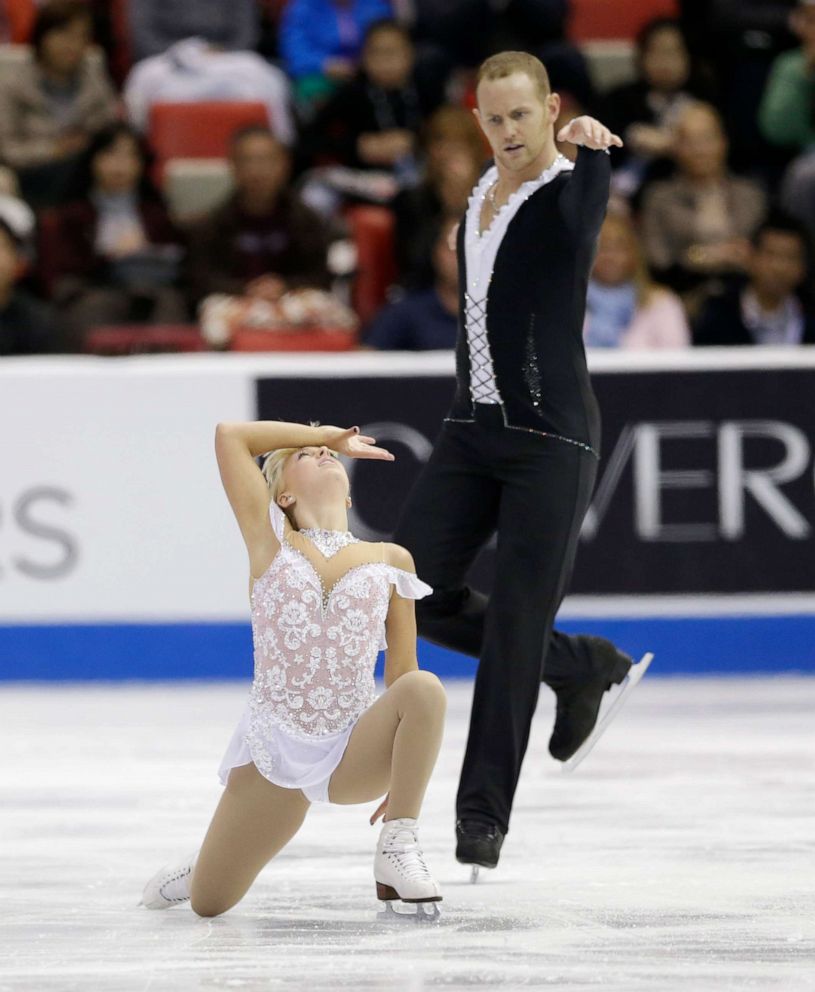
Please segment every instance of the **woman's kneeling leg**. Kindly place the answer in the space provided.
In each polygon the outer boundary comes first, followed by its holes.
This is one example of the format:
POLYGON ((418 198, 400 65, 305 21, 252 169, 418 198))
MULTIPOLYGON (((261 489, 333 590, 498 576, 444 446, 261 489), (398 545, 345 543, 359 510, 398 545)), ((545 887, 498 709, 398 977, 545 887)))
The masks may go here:
POLYGON ((240 901, 260 871, 296 834, 303 822, 310 804, 299 790, 282 789, 260 775, 253 763, 233 769, 198 855, 191 883, 191 906, 198 915, 210 917, 223 913, 240 901))

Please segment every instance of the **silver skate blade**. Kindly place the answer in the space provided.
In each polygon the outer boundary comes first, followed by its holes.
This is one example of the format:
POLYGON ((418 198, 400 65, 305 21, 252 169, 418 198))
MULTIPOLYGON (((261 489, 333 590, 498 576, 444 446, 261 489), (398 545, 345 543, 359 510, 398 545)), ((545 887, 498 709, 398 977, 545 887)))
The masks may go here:
POLYGON ((628 696, 645 675, 654 657, 653 653, 648 652, 644 655, 640 661, 632 666, 620 686, 620 690, 605 709, 589 736, 571 758, 564 762, 562 768, 563 773, 572 773, 577 768, 593 749, 619 712, 628 696))
POLYGON ((472 864, 471 869, 470 880, 471 884, 476 884, 478 881, 480 869, 480 866, 476 864, 472 864))
POLYGON ((419 925, 438 922, 441 918, 441 912, 437 902, 404 903, 400 900, 390 900, 380 903, 380 909, 377 915, 377 922, 399 925, 419 925))

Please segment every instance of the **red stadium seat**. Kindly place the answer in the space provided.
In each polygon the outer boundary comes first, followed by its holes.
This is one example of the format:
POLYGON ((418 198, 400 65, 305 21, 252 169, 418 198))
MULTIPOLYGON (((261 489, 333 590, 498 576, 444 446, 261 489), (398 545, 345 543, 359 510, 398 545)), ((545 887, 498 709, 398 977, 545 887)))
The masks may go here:
POLYGON ((248 328, 237 330, 233 336, 230 350, 241 352, 346 351, 355 349, 359 340, 356 331, 324 329, 312 329, 292 332, 278 333, 248 328))
POLYGON ((159 179, 166 160, 176 158, 225 158, 228 154, 230 140, 236 129, 255 124, 270 125, 266 104, 259 102, 225 101, 220 102, 159 103, 153 105, 150 112, 149 141, 156 156, 156 166, 159 179))
POLYGON ((122 355, 163 352, 196 352, 208 350, 197 325, 129 325, 112 325, 95 327, 86 332, 83 343, 83 352, 100 355, 122 355))
POLYGON ((656 17, 666 16, 677 17, 679 12, 677 0, 627 0, 623 3, 618 0, 572 0, 568 32, 570 38, 577 43, 595 40, 626 39, 634 39, 641 27, 650 20, 656 17))
POLYGON ((363 324, 372 318, 386 301, 387 290, 397 277, 394 247, 394 218, 390 211, 383 207, 357 206, 347 209, 346 216, 356 247, 358 258, 358 269, 352 292, 353 306, 363 324))

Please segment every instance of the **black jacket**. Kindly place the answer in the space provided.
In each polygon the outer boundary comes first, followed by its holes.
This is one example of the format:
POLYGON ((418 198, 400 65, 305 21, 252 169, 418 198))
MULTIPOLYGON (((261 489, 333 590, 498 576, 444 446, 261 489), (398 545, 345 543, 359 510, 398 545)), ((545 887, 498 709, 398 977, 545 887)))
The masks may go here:
MULTIPOLYGON (((707 302, 694 326, 694 344, 701 346, 735 346, 755 345, 756 343, 742 317, 741 306, 741 292, 744 286, 731 287, 726 293, 713 297, 707 302)), ((805 312, 802 344, 815 344, 815 321, 811 315, 805 312)))
MULTIPOLYGON (((505 423, 512 428, 554 435, 588 446, 599 453, 600 435, 599 409, 590 384, 582 333, 588 280, 608 199, 610 175, 609 155, 581 148, 573 171, 564 171, 532 194, 517 210, 498 249, 487 300, 487 332, 497 386, 502 398, 505 423)), ((463 221, 458 232, 460 291, 459 331, 456 349, 457 382, 454 400, 447 420, 472 420, 473 405, 470 393, 470 367, 465 320, 466 264, 463 221)))

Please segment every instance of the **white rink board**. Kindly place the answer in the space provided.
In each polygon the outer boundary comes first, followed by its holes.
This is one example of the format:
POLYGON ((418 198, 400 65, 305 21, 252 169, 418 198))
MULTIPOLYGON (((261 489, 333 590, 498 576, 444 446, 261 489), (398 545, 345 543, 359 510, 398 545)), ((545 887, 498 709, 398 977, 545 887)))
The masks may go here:
POLYGON ((41 375, 35 365, 29 374, 0 375, 0 622, 245 618, 246 611, 245 558, 235 524, 220 485, 213 449, 214 426, 220 419, 246 419, 255 415, 252 381, 245 373, 223 374, 189 368, 185 374, 161 376, 144 367, 71 363, 70 374, 41 375))
MULTIPOLYGON (((217 420, 254 418, 256 377, 296 377, 308 391, 315 376, 452 375, 452 353, 394 354, 350 353, 334 355, 195 355, 105 359, 82 357, 3 359, 0 363, 0 624, 246 622, 246 562, 240 539, 219 481, 213 451, 213 430, 217 420)), ((590 354, 590 368, 599 375, 629 371, 782 368, 815 366, 815 348, 800 349, 722 349, 638 355, 590 354)), ((662 613, 662 603, 654 603, 647 612, 662 613)))

